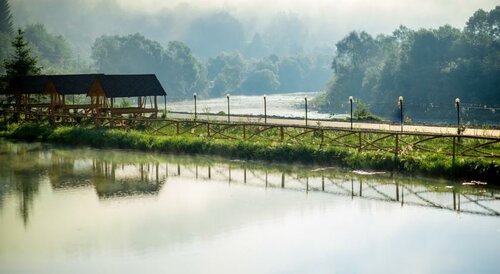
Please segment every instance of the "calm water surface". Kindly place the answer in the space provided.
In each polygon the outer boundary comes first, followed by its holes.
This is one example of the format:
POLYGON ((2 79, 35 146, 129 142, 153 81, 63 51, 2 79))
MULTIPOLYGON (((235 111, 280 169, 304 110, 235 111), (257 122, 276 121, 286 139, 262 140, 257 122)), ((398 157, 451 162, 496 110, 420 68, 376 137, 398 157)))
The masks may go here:
POLYGON ((500 273, 500 192, 495 189, 480 187, 464 187, 451 182, 399 177, 388 174, 373 175, 337 169, 318 169, 310 167, 248 163, 203 157, 171 156, 112 150, 70 149, 39 144, 15 143, 0 140, 0 273, 322 273, 500 273))

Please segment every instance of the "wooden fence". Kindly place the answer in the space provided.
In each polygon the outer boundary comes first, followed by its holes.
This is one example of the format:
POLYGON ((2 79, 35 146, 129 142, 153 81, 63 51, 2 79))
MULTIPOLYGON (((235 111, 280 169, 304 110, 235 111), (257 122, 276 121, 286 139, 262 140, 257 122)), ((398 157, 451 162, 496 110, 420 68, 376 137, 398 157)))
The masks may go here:
POLYGON ((321 148, 334 147, 350 148, 360 151, 377 151, 393 154, 395 158, 403 154, 410 154, 416 152, 424 152, 448 156, 454 161, 458 157, 465 157, 500 158, 500 138, 484 136, 469 136, 454 134, 439 134, 363 129, 353 129, 326 127, 315 125, 304 126, 246 122, 228 122, 186 119, 166 119, 142 117, 134 117, 128 118, 121 116, 91 117, 83 115, 41 115, 26 116, 27 121, 47 122, 64 125, 88 125, 107 128, 138 129, 154 135, 167 136, 180 135, 201 137, 207 139, 222 139, 249 142, 257 142, 299 144, 317 145, 321 148))

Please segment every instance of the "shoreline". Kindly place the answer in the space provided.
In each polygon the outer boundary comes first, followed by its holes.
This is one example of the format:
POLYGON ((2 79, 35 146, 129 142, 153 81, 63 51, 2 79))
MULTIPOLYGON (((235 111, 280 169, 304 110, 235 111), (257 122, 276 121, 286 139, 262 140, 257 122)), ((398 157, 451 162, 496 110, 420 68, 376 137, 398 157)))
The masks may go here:
POLYGON ((294 163, 327 167, 332 165, 351 169, 367 169, 379 171, 396 172, 405 175, 468 181, 473 180, 487 182, 491 185, 499 185, 500 167, 498 160, 478 158, 461 158, 456 160, 453 166, 451 159, 436 155, 402 155, 396 159, 391 155, 374 151, 360 152, 350 149, 332 148, 320 148, 303 144, 288 144, 284 143, 270 144, 255 142, 210 139, 183 135, 175 136, 158 136, 135 130, 107 129, 100 129, 80 127, 52 127, 48 125, 34 124, 28 124, 14 125, 0 132, 0 137, 30 141, 39 141, 57 144, 103 148, 126 149, 164 153, 214 155, 232 159, 265 161, 269 162, 294 163))

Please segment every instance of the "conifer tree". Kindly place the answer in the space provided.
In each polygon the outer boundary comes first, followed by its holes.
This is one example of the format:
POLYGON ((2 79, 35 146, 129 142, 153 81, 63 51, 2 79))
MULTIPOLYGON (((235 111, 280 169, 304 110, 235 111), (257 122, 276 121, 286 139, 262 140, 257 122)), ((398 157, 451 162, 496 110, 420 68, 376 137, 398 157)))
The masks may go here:
POLYGON ((14 53, 10 59, 6 59, 3 63, 8 78, 12 78, 17 76, 36 75, 40 73, 41 68, 37 66, 37 62, 36 58, 31 56, 30 51, 28 44, 24 38, 24 32, 19 28, 17 34, 12 43, 13 48, 14 46, 14 53))
POLYGON ((8 0, 0 0, 0 33, 3 33, 12 35, 14 31, 13 30, 12 15, 10 10, 10 6, 8 0))

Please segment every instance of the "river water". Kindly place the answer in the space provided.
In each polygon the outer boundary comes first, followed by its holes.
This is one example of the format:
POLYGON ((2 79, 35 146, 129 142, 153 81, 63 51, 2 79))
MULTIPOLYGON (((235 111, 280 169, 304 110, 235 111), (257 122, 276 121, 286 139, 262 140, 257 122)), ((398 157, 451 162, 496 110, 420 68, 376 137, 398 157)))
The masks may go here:
POLYGON ((413 178, 339 169, 233 161, 203 156, 194 157, 152 154, 119 150, 72 149, 37 143, 14 143, 0 139, 0 273, 303 273, 500 273, 500 192, 494 188, 465 186, 448 181, 413 178))
MULTIPOLYGON (((307 97, 309 102, 319 93, 316 92, 301 93, 272 94, 266 96, 267 116, 274 116, 296 118, 305 118, 305 97, 307 97)), ((240 115, 264 115, 264 101, 263 96, 230 95, 230 113, 240 115)), ((223 112, 227 114, 227 97, 205 99, 197 97, 197 111, 199 114, 208 113, 214 113, 223 112)), ((167 110, 177 112, 187 112, 194 113, 194 100, 184 100, 186 101, 167 102, 167 110)), ((313 119, 329 119, 331 114, 325 113, 320 113, 308 107, 308 118, 313 119)), ((349 117, 345 114, 335 114, 335 118, 344 118, 349 117)))

